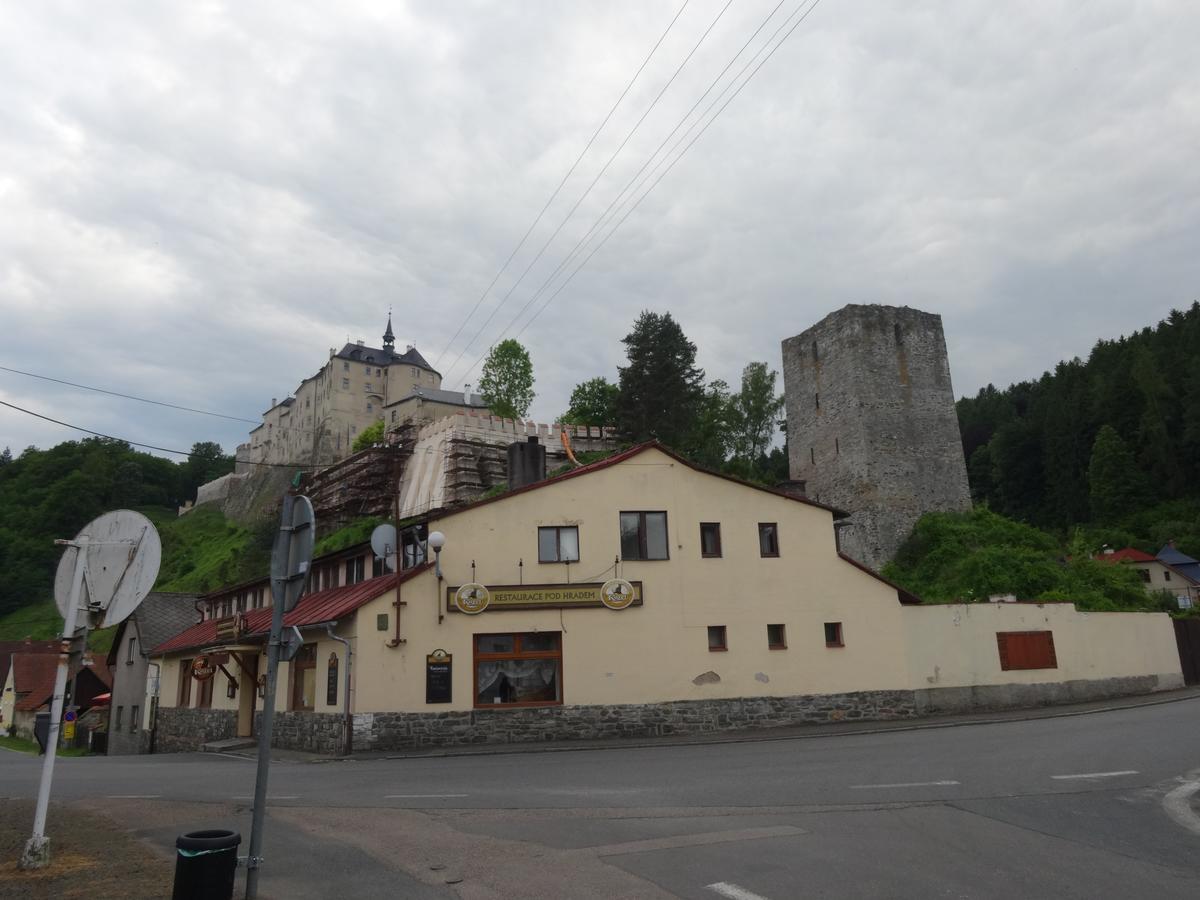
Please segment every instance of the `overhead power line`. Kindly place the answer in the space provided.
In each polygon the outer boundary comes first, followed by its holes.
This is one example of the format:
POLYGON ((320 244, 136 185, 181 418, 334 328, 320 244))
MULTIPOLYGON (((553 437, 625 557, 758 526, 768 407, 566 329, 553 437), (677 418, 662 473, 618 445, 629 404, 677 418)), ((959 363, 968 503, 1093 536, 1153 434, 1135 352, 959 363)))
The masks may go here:
POLYGON ((724 15, 735 0, 727 0, 643 113, 573 205, 518 278, 501 299, 482 326, 465 346, 447 372, 447 379, 465 354, 483 332, 548 248, 622 151, 724 15))
POLYGON ((82 384, 68 381, 4 366, 0 366, 1 370, 33 378, 113 396, 168 408, 214 417, 253 424, 260 424, 258 420, 253 420, 242 417, 188 407, 82 384))
POLYGON ((567 182, 641 74, 688 5, 691 0, 685 0, 651 49, 574 162, 563 177, 514 249, 459 326, 455 333, 435 360, 435 368, 453 344, 486 297, 506 270, 567 182))
MULTIPOLYGON (((575 246, 494 340, 499 341, 514 325, 596 233, 615 206, 618 211, 653 177, 652 182, 575 269, 568 275, 517 333, 517 338, 527 329, 612 236, 648 195, 689 150, 762 67, 817 6, 821 0, 803 0, 714 99, 699 117, 673 145, 667 156, 674 152, 703 120, 704 125, 655 178, 654 174, 666 160, 666 155, 630 194, 617 206, 620 199, 703 100, 755 37, 783 4, 781 0, 691 108, 575 246), (736 83, 738 86, 710 118, 704 119, 736 83), (755 66, 755 60, 767 47, 771 48, 755 66), (752 66, 750 73, 739 85, 737 80, 752 66), (771 46, 772 42, 785 29, 783 36, 771 46)), ((464 380, 487 356, 482 353, 463 375, 464 380)))
MULTIPOLYGON (((53 418, 2 400, 0 400, 1 405, 42 420, 98 437, 152 450, 188 457, 194 455, 189 451, 185 451, 153 445, 107 434, 53 418)), ((257 466, 293 469, 315 467, 310 463, 273 463, 240 461, 244 464, 257 466)))

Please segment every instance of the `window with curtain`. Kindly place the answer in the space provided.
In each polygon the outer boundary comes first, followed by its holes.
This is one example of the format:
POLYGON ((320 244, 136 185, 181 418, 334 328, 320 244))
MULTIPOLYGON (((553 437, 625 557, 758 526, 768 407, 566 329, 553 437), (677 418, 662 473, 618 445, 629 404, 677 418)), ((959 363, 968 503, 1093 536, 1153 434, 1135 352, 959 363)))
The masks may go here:
POLYGON ((515 634, 476 635, 474 661, 476 707, 557 705, 562 703, 561 677, 562 671, 561 636, 557 631, 515 634))
POLYGON ((566 562, 579 562, 579 549, 578 528, 574 526, 538 527, 538 544, 539 562, 545 563, 566 562))

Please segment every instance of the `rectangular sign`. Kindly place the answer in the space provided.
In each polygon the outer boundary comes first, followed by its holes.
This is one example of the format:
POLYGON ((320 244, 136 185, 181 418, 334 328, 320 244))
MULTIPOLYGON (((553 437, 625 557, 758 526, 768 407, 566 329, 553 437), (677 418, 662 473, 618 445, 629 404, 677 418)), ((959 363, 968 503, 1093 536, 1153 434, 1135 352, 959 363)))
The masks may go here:
POLYGON ((426 676, 426 704, 452 702, 452 654, 441 653, 427 655, 426 676))
MULTIPOLYGON (((548 608, 571 608, 604 607, 600 592, 605 582, 594 583, 522 585, 486 585, 489 595, 486 611, 501 610, 524 610, 548 608)), ((457 586, 447 587, 446 606, 448 612, 458 612, 454 600, 457 586)), ((643 602, 641 581, 633 581, 634 597, 629 606, 641 606, 643 602)))

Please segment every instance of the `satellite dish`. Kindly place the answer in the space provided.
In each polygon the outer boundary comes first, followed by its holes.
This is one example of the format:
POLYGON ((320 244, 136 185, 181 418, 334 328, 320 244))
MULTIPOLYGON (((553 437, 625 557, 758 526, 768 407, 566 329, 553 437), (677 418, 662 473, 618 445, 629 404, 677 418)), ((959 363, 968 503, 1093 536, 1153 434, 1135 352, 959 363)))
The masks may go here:
MULTIPOLYGON (((117 624, 127 618, 151 590, 158 575, 161 559, 161 542, 155 526, 143 514, 123 509, 102 514, 82 529, 74 540, 83 544, 85 569, 80 608, 89 613, 88 622, 91 627, 102 628, 117 624)), ((55 598, 57 607, 65 621, 68 616, 73 575, 80 548, 68 545, 60 560, 55 579, 55 598)))
POLYGON ((373 530, 370 541, 373 552, 375 556, 386 560, 389 566, 394 572, 397 552, 397 535, 395 527, 387 523, 379 525, 373 530))

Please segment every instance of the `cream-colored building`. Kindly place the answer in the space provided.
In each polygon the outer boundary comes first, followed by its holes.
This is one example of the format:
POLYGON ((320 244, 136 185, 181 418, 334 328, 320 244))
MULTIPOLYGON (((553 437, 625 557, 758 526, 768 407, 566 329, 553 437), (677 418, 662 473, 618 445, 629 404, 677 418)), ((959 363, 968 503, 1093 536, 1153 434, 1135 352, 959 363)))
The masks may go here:
MULTIPOLYGON (((366 561, 343 564, 365 578, 310 594, 284 620, 301 628, 307 644, 302 660, 282 668, 277 704, 285 746, 336 750, 345 712, 345 648, 333 636, 349 641, 353 653, 350 710, 358 749, 436 744, 677 733, 846 719, 903 718, 933 710, 1039 703, 1178 687, 1182 682, 1170 620, 1159 614, 1081 614, 1070 605, 1010 604, 929 607, 838 552, 834 525, 838 510, 697 468, 659 445, 649 443, 537 484, 430 517, 427 528, 445 536, 439 568, 425 562, 396 576, 366 577, 366 561)), ((251 608, 235 636, 226 608, 161 646, 160 748, 194 746, 199 735, 250 731, 254 720, 246 688, 211 690, 202 714, 188 673, 197 654, 255 657, 244 670, 265 671, 259 651, 270 610, 251 608)), ((227 665, 229 681, 242 670, 227 665)))
POLYGON ((476 395, 440 391, 442 377, 411 344, 403 353, 395 351, 390 315, 380 349, 358 341, 330 351, 329 359, 318 372, 302 381, 293 395, 280 400, 273 398, 261 424, 250 432, 249 440, 237 448, 238 472, 250 471, 255 463, 327 465, 350 454, 354 440, 362 430, 383 419, 389 426, 411 422, 422 424, 463 408, 483 408, 483 400, 476 395))

